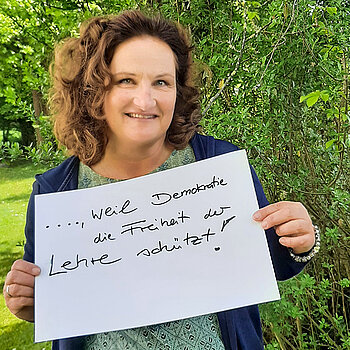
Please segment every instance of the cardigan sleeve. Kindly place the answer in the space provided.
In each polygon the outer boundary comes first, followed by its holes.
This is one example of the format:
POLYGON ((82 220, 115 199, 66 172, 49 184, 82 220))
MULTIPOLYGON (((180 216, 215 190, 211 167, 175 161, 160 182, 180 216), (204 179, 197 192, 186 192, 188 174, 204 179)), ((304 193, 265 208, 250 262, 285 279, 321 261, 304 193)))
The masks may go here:
POLYGON ((28 204, 27 211, 25 228, 25 232, 26 242, 24 248, 24 254, 23 259, 30 262, 34 263, 34 253, 35 241, 34 243, 35 235, 34 237, 35 208, 34 199, 35 195, 40 193, 39 184, 35 181, 33 184, 33 188, 28 204))

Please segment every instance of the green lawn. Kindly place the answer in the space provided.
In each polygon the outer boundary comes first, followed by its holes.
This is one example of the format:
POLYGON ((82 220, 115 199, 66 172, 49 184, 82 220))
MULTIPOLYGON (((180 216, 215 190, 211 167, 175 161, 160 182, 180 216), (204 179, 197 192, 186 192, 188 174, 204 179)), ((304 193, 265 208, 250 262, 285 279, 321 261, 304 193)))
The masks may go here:
MULTIPOLYGON (((28 162, 21 162, 6 167, 0 164, 0 286, 2 291, 7 272, 9 271, 14 260, 22 257, 23 251, 25 215, 27 204, 35 174, 43 172, 45 169, 39 166, 34 166, 28 162)), ((0 301, 0 350, 51 349, 51 343, 33 343, 33 324, 22 321, 18 319, 9 312, 5 305, 4 298, 1 292, 0 301)))

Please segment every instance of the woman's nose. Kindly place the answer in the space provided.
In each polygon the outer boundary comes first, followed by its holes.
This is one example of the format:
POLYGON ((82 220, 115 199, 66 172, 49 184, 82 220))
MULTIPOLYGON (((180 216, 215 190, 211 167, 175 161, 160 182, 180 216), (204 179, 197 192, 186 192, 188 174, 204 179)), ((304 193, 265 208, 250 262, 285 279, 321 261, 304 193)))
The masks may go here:
POLYGON ((149 111, 156 105, 156 101, 153 95, 152 91, 152 87, 143 85, 138 87, 135 92, 134 100, 133 101, 135 105, 139 108, 144 111, 149 111))

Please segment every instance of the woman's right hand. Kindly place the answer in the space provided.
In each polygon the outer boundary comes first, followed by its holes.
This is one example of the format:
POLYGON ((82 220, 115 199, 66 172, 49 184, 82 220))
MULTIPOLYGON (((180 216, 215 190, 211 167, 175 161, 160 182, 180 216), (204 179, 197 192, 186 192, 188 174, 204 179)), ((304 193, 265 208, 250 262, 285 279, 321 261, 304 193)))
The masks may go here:
POLYGON ((9 310, 17 317, 24 320, 32 322, 34 321, 34 278, 40 274, 40 268, 34 264, 23 260, 16 260, 13 264, 5 280, 3 292, 6 304, 9 310))

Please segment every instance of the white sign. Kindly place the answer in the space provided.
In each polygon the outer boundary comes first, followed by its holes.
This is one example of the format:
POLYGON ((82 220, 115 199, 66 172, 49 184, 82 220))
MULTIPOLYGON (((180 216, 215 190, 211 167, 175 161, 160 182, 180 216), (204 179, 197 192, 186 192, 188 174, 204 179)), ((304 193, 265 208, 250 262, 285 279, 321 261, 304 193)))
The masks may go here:
POLYGON ((238 151, 180 167, 130 180, 88 189, 35 196, 35 261, 42 271, 36 279, 35 292, 35 342, 137 327, 201 315, 278 299, 279 295, 264 232, 258 224, 251 219, 258 207, 248 162, 244 151, 238 151))

